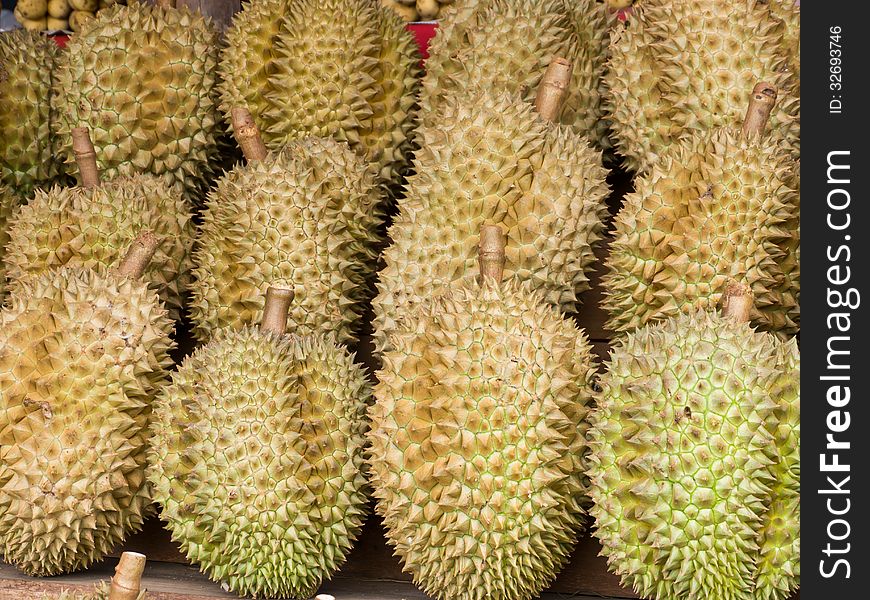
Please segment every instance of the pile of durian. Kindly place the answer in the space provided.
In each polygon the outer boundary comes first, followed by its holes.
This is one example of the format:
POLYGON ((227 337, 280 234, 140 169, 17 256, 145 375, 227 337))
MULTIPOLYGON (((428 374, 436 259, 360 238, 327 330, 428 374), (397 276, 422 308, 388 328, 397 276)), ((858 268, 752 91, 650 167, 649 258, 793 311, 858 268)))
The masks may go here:
POLYGON ((18 0, 13 10, 15 18, 26 30, 37 31, 44 31, 71 30, 78 33, 86 21, 93 18, 98 12, 116 4, 126 5, 127 0, 18 0))
MULTIPOLYGON (((64 52, 32 31, 0 34, 0 557, 30 576, 51 576, 84 569, 103 560, 156 514, 192 564, 231 591, 249 598, 309 599, 342 567, 372 510, 380 517, 386 539, 418 587, 437 600, 532 600, 553 582, 583 535, 596 536, 612 572, 644 598, 663 600, 788 600, 800 584, 800 360, 794 335, 800 330, 799 13, 785 0, 642 0, 623 21, 598 0, 458 0, 445 12, 425 70, 400 17, 378 0, 249 0, 222 39, 211 20, 189 10, 131 2, 101 11, 81 25, 64 52), (581 327, 597 269, 612 339, 609 356, 600 356, 581 327), (633 191, 614 203, 613 171, 633 180, 633 191)), ((115 575, 128 600, 141 596, 136 577, 115 575)), ((107 586, 88 597, 114 599, 107 586)))

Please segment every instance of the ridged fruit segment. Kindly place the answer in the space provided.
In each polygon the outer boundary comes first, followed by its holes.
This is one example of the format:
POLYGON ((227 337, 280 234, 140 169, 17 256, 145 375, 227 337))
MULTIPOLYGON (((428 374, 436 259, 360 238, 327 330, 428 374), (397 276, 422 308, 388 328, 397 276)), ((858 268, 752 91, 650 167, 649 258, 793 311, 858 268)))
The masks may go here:
POLYGON ((97 155, 98 168, 104 180, 141 173, 158 175, 192 199, 197 199, 210 180, 218 157, 217 137, 222 132, 216 84, 218 57, 220 44, 217 31, 210 20, 187 10, 132 3, 128 6, 117 5, 103 10, 94 18, 87 20, 71 39, 59 62, 55 81, 57 112, 56 135, 63 141, 61 152, 71 173, 76 173, 70 133, 74 127, 88 127, 97 155))
POLYGON ((482 287, 475 284, 454 288, 412 311, 391 336, 375 390, 376 403, 371 409, 371 481, 388 540, 415 581, 428 595, 445 600, 527 600, 537 596, 566 562, 585 521, 586 416, 592 392, 591 383, 595 367, 585 335, 544 302, 541 294, 514 280, 499 286, 489 279, 482 287))
POLYGON ((155 406, 149 477, 162 508, 161 516, 186 555, 214 580, 223 582, 234 592, 258 598, 310 598, 324 579, 329 578, 343 563, 361 529, 367 505, 366 481, 363 473, 365 414, 371 391, 363 368, 353 363, 353 356, 325 336, 279 336, 250 327, 239 330, 221 330, 211 342, 188 357, 162 392, 155 406))
POLYGON ((156 295, 144 284, 112 272, 63 268, 40 275, 14 287, 0 315, 0 547, 4 560, 31 575, 54 575, 84 569, 103 558, 128 535, 140 529, 145 517, 151 512, 151 494, 145 478, 147 429, 152 396, 168 377, 171 323, 156 295))
POLYGON ((378 228, 382 221, 382 191, 372 171, 360 157, 342 143, 326 139, 311 138, 290 143, 282 152, 271 154, 264 160, 237 167, 225 176, 210 193, 194 258, 195 265, 191 312, 196 338, 205 341, 220 327, 240 328, 261 318, 266 290, 270 286, 289 288, 295 292, 290 311, 291 330, 299 334, 333 330, 342 344, 355 339, 364 300, 370 296, 370 282, 377 258, 378 228))

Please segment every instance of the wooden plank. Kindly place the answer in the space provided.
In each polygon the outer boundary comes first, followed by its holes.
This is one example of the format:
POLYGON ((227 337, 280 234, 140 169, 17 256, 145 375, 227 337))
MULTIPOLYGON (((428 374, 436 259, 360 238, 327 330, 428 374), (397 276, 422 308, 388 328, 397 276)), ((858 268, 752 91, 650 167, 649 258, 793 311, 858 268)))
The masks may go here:
MULTIPOLYGON (((618 578, 607 571, 605 559, 598 556, 601 547, 596 540, 587 536, 579 541, 571 560, 551 587, 551 591, 564 594, 607 594, 631 599, 636 597, 631 591, 623 589, 619 584, 618 578)), ((393 555, 393 549, 387 544, 380 517, 371 514, 347 561, 340 571, 339 577, 364 580, 382 580, 411 582, 410 575, 403 572, 399 559, 393 555)), ((148 519, 141 532, 130 537, 112 556, 120 556, 120 552, 129 550, 142 553, 149 557, 149 564, 153 561, 164 561, 174 563, 187 563, 186 559, 157 519, 148 519)))
MULTIPOLYGON (((225 600, 239 597, 222 589, 220 585, 210 581, 203 575, 188 567, 169 563, 153 563, 149 560, 143 576, 143 587, 148 591, 147 600, 225 600)), ((0 600, 46 600, 46 594, 56 594, 64 590, 79 592, 89 592, 95 584, 111 577, 115 563, 112 561, 84 573, 52 578, 38 579, 23 576, 8 565, 0 563, 0 600)), ((324 584, 318 592, 331 595, 340 600, 432 600, 410 583, 379 578, 375 579, 340 576, 324 584)), ((598 593, 593 595, 572 594, 571 600, 608 600, 598 593)), ((556 593, 544 593, 540 600, 564 600, 564 595, 556 593)), ((620 597, 608 597, 612 600, 619 600, 620 597)))

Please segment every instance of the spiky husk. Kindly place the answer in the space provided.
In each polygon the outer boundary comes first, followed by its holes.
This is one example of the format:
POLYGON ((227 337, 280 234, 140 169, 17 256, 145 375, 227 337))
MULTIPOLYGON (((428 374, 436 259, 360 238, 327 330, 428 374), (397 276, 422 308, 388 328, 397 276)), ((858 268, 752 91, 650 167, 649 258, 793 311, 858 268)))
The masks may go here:
POLYGON ((700 308, 715 308, 729 278, 738 278, 752 287, 756 300, 751 317, 755 324, 786 335, 799 331, 799 266, 794 259, 794 245, 798 242, 799 195, 793 187, 795 165, 783 145, 756 138, 744 140, 739 130, 719 129, 700 135, 692 135, 669 149, 648 175, 636 179, 635 192, 628 194, 615 220, 615 235, 607 262, 608 271, 603 280, 605 295, 603 305, 610 315, 607 327, 614 332, 627 332, 655 320, 700 308))
POLYGON ((171 319, 180 319, 184 294, 190 286, 194 229, 189 208, 180 193, 172 190, 163 180, 151 175, 138 175, 130 178, 118 178, 91 189, 55 187, 46 192, 39 191, 31 201, 19 211, 9 230, 10 239, 6 253, 7 273, 11 283, 64 265, 88 268, 117 266, 127 247, 141 231, 149 230, 161 238, 161 242, 142 279, 153 287, 167 305, 171 319))
POLYGON ((21 196, 29 196, 33 187, 49 184, 59 175, 60 167, 53 154, 50 125, 51 117, 50 98, 54 65, 59 51, 53 40, 36 32, 20 30, 0 33, 0 184, 5 184, 21 196))
POLYGON ((591 455, 589 473, 596 531, 611 570, 643 597, 679 600, 785 598, 798 584, 794 552, 799 542, 799 522, 795 513, 783 519, 779 507, 793 507, 799 491, 797 456, 799 410, 796 366, 799 359, 794 341, 784 347, 774 336, 753 331, 749 325, 723 318, 714 312, 698 311, 639 329, 615 346, 590 418, 591 455))
POLYGON ((309 136, 331 137, 347 143, 367 158, 385 181, 397 181, 407 168, 411 149, 411 136, 416 120, 416 99, 421 69, 415 43, 399 17, 373 0, 254 0, 235 18, 227 37, 228 44, 222 58, 222 109, 227 117, 234 106, 246 106, 251 110, 267 145, 276 151, 291 141, 309 136))
POLYGON ((19 197, 13 194, 11 190, 2 184, 0 184, 0 300, 2 300, 6 286, 6 247, 9 241, 9 237, 8 230, 10 226, 10 219, 19 203, 19 197))
POLYGON ((215 580, 225 582, 234 592, 259 598, 307 598, 343 563, 361 529, 367 503, 365 478, 362 472, 366 409, 371 393, 363 368, 353 363, 353 356, 325 336, 281 337, 249 327, 239 331, 223 330, 184 362, 155 404, 149 478, 162 508, 161 516, 188 558, 215 580))
POLYGON ((238 328, 261 319, 266 290, 272 285, 295 290, 290 312, 290 330, 300 334, 334 330, 340 342, 354 341, 363 301, 370 296, 369 280, 375 268, 383 195, 374 175, 363 159, 342 143, 326 139, 310 138, 290 143, 282 152, 271 154, 267 159, 236 168, 225 176, 210 194, 194 258, 195 266, 191 313, 197 338, 205 342, 218 327, 238 328))
POLYGON ((409 315, 392 335, 375 391, 376 402, 371 411, 371 481, 388 540, 417 584, 430 595, 445 600, 526 600, 537 596, 563 566, 585 522, 586 417, 594 367, 586 337, 524 284, 514 280, 499 287, 493 284, 463 286, 446 292, 409 315))
POLYGON ((104 557, 119 542, 139 528, 151 509, 150 491, 145 479, 145 447, 151 397, 167 378, 172 323, 154 293, 144 283, 101 271, 62 268, 25 281, 13 289, 0 316, 0 546, 5 560, 31 575, 53 575, 85 568, 104 557))
POLYGON ((271 86, 270 81, 275 72, 274 61, 274 49, 283 27, 284 17, 295 0, 246 0, 240 12, 235 13, 226 32, 226 44, 221 53, 219 66, 220 76, 218 87, 220 94, 220 108, 227 122, 231 124, 231 110, 236 107, 244 107, 250 111, 265 140, 270 142, 270 136, 265 130, 267 123, 264 116, 270 108, 266 95, 271 86))
POLYGON ((591 149, 586 139, 570 128, 548 124, 535 116, 530 105, 509 94, 479 93, 469 102, 464 94, 445 98, 433 123, 420 128, 421 148, 414 161, 416 173, 408 179, 406 198, 398 204, 400 211, 388 233, 393 243, 385 252, 386 267, 380 273, 374 307, 378 350, 386 348, 386 337, 395 326, 395 321, 438 287, 476 278, 479 229, 484 222, 501 223, 507 234, 505 275, 531 281, 549 303, 566 311, 574 311, 579 293, 589 288, 588 275, 594 260, 593 246, 601 236, 609 191, 600 153, 591 149))
MULTIPOLYGON (((104 581, 94 587, 93 591, 87 592, 62 591, 61 593, 56 595, 47 593, 39 597, 39 600, 109 600, 110 583, 104 581)), ((137 595, 136 600, 146 600, 147 596, 147 591, 143 590, 137 595)))
POLYGON ((649 171, 673 143, 686 134, 740 123, 745 114, 753 86, 761 80, 778 86, 779 100, 771 116, 771 126, 776 136, 786 139, 795 157, 799 156, 800 114, 799 82, 789 63, 791 52, 784 41, 784 24, 771 16, 768 7, 757 0, 646 0, 636 8, 627 22, 612 33, 611 54, 605 79, 609 89, 608 105, 618 153, 622 154, 628 169, 642 173, 649 171))
POLYGON ((608 49, 608 14, 604 7, 593 0, 475 0, 465 3, 440 22, 438 32, 431 43, 431 56, 426 65, 421 106, 424 120, 431 118, 448 95, 471 88, 505 91, 520 95, 527 101, 533 101, 540 81, 552 57, 559 56, 572 61, 572 78, 560 117, 560 123, 574 126, 602 149, 610 146, 602 99, 603 87, 602 81, 608 49))
POLYGON ((62 144, 61 151, 70 173, 77 175, 70 132, 73 127, 87 126, 97 154, 97 164, 104 179, 145 172, 158 175, 194 200, 209 182, 218 153, 216 138, 221 128, 216 81, 218 56, 220 44, 217 32, 210 20, 185 9, 165 8, 136 3, 127 6, 117 5, 100 11, 96 17, 87 21, 70 41, 59 62, 55 83, 57 106, 56 132, 62 144))
POLYGON ((792 597, 800 582, 800 358, 796 341, 792 340, 779 346, 776 363, 779 376, 772 395, 777 398, 777 408, 768 418, 766 427, 773 435, 779 460, 772 468, 773 478, 759 542, 760 556, 755 572, 756 588, 756 597, 765 600, 781 600, 792 597))

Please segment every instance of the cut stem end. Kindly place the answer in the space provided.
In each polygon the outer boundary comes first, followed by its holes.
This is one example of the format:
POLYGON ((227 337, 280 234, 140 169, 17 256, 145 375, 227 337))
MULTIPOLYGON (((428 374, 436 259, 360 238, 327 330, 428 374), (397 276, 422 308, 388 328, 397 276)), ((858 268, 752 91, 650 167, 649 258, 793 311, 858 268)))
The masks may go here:
POLYGON ((749 322, 754 302, 753 293, 748 285, 734 281, 730 281, 726 286, 721 298, 721 313, 723 317, 738 322, 749 322))
POLYGON ((87 127, 76 127, 71 130, 72 146, 74 157, 80 173, 81 183, 83 187, 90 188, 96 187, 100 185, 99 171, 97 166, 96 153, 92 142, 89 135, 89 131, 87 127))
POLYGON ((140 233, 131 243, 126 254, 117 270, 120 275, 131 278, 137 279, 141 277, 154 255, 159 244, 159 238, 152 232, 147 230, 140 233))
POLYGON ((771 84, 764 82, 760 82, 754 87, 748 108, 743 122, 742 133, 745 139, 753 136, 761 136, 764 132, 777 98, 777 88, 771 84))
POLYGON ((270 286, 267 290, 264 309, 260 330, 264 332, 271 332, 281 336, 286 332, 288 315, 289 309, 294 297, 294 292, 288 289, 273 287, 270 286))
POLYGON ((565 97, 567 94, 571 76, 572 66, 571 62, 561 57, 553 58, 539 84, 536 97, 535 104, 537 111, 543 119, 552 122, 557 120, 565 97))
POLYGON ((500 226, 494 225, 483 225, 481 229, 479 245, 479 265, 481 280, 492 279, 499 283, 502 279, 506 259, 505 254, 505 236, 500 226))
POLYGON ((245 157, 248 162, 259 161, 264 160, 268 152, 259 130, 255 123, 252 115, 247 108, 240 107, 236 107, 231 110, 231 116, 234 135, 245 157))
POLYGON ((144 571, 146 560, 145 555, 133 552, 124 552, 115 570, 115 574, 112 578, 109 593, 109 600, 136 600, 141 588, 141 578, 144 571))

